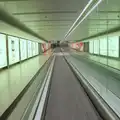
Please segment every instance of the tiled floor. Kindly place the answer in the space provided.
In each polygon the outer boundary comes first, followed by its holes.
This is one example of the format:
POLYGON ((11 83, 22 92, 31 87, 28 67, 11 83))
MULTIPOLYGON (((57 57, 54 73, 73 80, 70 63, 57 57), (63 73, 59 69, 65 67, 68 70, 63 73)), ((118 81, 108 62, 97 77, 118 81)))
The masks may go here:
POLYGON ((2 70, 4 71, 0 71, 0 115, 5 111, 14 100, 24 88, 27 84, 32 78, 40 68, 46 61, 49 58, 50 54, 47 54, 43 55, 37 56, 28 60, 27 60, 20 64, 14 65, 8 69, 2 70))

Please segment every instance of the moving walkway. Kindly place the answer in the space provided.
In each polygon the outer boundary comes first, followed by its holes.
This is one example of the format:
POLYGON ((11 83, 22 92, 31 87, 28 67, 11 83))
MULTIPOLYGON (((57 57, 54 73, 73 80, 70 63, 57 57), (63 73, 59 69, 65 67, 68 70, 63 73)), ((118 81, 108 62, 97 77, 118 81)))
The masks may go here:
MULTIPOLYGON (((34 94, 32 95, 31 99, 28 104, 23 113, 17 120, 76 120, 119 120, 119 119, 115 114, 115 113, 108 108, 104 111, 102 107, 100 106, 98 100, 97 103, 97 107, 94 100, 95 99, 92 99, 90 94, 88 93, 89 89, 86 89, 83 84, 81 84, 80 79, 77 75, 72 67, 69 62, 61 51, 60 48, 56 48, 55 51, 56 54, 53 54, 46 64, 43 66, 43 70, 42 74, 46 74, 44 76, 44 80, 38 84, 38 86, 35 90, 34 94)), ((1 116, 1 120, 6 119, 11 120, 16 120, 13 116, 12 118, 11 115, 15 112, 17 115, 17 111, 15 109, 21 100, 15 105, 10 107, 14 109, 9 109, 9 111, 8 111, 1 116), (10 112, 8 116, 7 113, 10 112)), ((39 72, 36 76, 37 80, 41 76, 40 71, 39 72)), ((20 98, 20 99, 24 98, 25 94, 20 98)), ((29 88, 26 90, 29 91, 29 88)), ((18 109, 18 113, 19 115, 19 111, 18 109)), ((29 86, 32 86, 32 82, 31 85, 29 86)))

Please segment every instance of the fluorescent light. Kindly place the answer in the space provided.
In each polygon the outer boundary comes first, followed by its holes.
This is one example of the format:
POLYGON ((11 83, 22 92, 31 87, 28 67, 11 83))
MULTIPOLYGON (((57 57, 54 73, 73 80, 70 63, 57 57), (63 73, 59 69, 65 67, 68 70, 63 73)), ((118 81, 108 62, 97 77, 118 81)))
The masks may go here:
POLYGON ((85 11, 93 1, 94 0, 90 0, 83 10, 75 21, 65 36, 66 38, 67 35, 71 30, 77 22, 81 16, 82 16, 85 11))
POLYGON ((80 17, 82 16, 83 13, 85 12, 85 10, 88 8, 88 6, 91 4, 92 1, 94 0, 90 0, 89 2, 84 9, 81 14, 79 16, 74 23, 65 36, 64 38, 66 39, 78 27, 79 24, 82 23, 84 19, 100 4, 100 2, 103 0, 100 0, 90 9, 90 11, 82 18, 82 20, 74 27, 75 24, 76 24, 76 22, 79 20, 80 17), (74 29, 71 31, 72 28, 74 29), (74 28, 73 27, 74 27, 74 28), (70 31, 71 31, 71 32, 70 31))

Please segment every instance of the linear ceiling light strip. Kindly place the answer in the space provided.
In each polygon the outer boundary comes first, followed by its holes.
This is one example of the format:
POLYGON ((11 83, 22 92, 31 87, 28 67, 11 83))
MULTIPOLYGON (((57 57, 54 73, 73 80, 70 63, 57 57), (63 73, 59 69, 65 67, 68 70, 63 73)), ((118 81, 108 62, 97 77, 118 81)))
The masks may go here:
POLYGON ((72 30, 72 32, 71 30, 66 38, 66 40, 68 36, 80 25, 91 12, 95 9, 102 0, 99 0, 92 8, 82 19, 72 30))
POLYGON ((76 26, 74 26, 79 20, 84 13, 91 4, 93 1, 94 0, 90 0, 86 6, 83 10, 82 12, 73 24, 67 33, 64 38, 67 39, 68 36, 78 27, 80 23, 82 23, 85 18, 98 6, 101 2, 103 0, 98 0, 97 2, 86 14, 80 21, 76 26))
POLYGON ((67 35, 72 29, 77 22, 81 17, 86 10, 92 2, 94 0, 90 0, 83 10, 75 21, 65 36, 66 38, 67 35))

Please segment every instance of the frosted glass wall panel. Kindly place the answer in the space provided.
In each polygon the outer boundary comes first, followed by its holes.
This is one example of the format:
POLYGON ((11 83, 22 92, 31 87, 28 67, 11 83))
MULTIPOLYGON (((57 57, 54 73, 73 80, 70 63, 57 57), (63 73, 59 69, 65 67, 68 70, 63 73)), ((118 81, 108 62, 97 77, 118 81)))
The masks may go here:
POLYGON ((94 54, 99 54, 99 40, 94 40, 94 54))
POLYGON ((32 42, 32 51, 34 57, 36 54, 36 43, 34 42, 32 42))
POLYGON ((6 36, 2 34, 0 34, 0 68, 2 68, 6 66, 7 66, 7 60, 6 47, 6 36))
POLYGON ((108 40, 108 55, 112 57, 119 57, 119 36, 112 36, 114 37, 109 37, 108 40))
POLYGON ((107 56, 107 37, 103 38, 101 38, 100 41, 100 55, 104 55, 107 56))
POLYGON ((28 58, 32 57, 32 42, 30 41, 28 41, 28 58))
POLYGON ((93 47, 93 41, 89 41, 89 53, 93 53, 93 49, 94 45, 93 47))
POLYGON ((19 50, 19 38, 10 36, 8 36, 8 45, 9 59, 9 63, 10 65, 16 63, 20 61, 19 50))
POLYGON ((36 43, 35 46, 36 46, 35 49, 35 55, 38 55, 39 53, 38 47, 38 43, 36 43))
POLYGON ((23 39, 20 39, 20 50, 21 56, 21 60, 23 60, 27 59, 27 41, 23 39))
POLYGON ((19 52, 19 38, 10 36, 8 36, 8 45, 9 59, 9 63, 10 65, 16 63, 20 61, 19 52))

